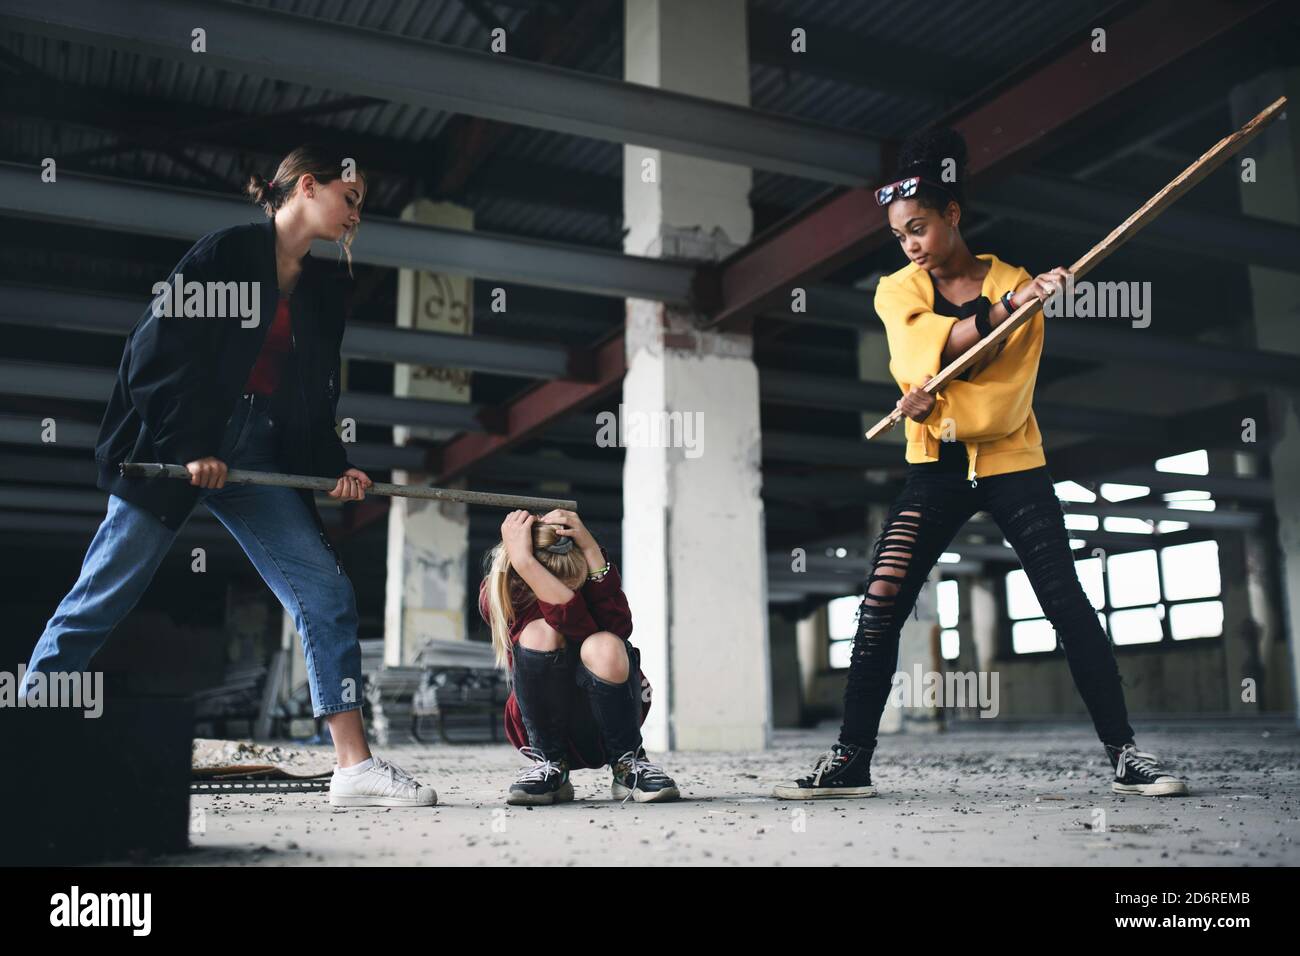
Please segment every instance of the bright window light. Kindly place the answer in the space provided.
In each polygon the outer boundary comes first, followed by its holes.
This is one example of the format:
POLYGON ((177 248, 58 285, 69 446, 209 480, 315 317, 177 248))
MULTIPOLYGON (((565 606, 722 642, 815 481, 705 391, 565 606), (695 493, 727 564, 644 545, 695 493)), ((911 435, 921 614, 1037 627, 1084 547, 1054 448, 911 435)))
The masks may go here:
POLYGON ((1190 510, 1194 510, 1206 512, 1216 510, 1216 502, 1212 500, 1176 500, 1167 502, 1169 509, 1190 510))
POLYGON ((1221 587, 1218 545, 1214 539, 1162 548, 1160 559, 1166 599, 1175 600, 1216 597, 1220 594, 1221 587))
POLYGON ((1042 617, 1044 613, 1035 595, 1023 569, 1018 569, 1007 574, 1006 580, 1008 616, 1013 620, 1021 620, 1027 618, 1042 617))
POLYGON ((1096 494, 1076 482, 1067 480, 1055 483, 1054 487, 1058 499, 1071 502, 1091 503, 1096 501, 1096 494))
POLYGON ((1116 645, 1126 645, 1159 642, 1162 638, 1160 618, 1156 608, 1152 607, 1144 607, 1114 612, 1110 615, 1111 634, 1116 645))
POLYGON ((1170 628, 1172 637, 1176 640, 1216 637, 1223 633, 1223 604, 1217 601, 1173 605, 1170 609, 1170 628))
POLYGON ((1210 492, 1202 490, 1185 490, 1181 491, 1168 492, 1163 495, 1165 501, 1211 500, 1212 496, 1210 492))
POLYGON ((1157 471, 1188 474, 1203 475, 1209 474, 1208 457, 1206 450, 1200 450, 1159 459, 1154 463, 1157 471))
POLYGON ((831 640, 853 639, 856 635, 856 620, 857 612, 863 598, 859 595, 835 598, 828 602, 828 632, 831 640))
POLYGON ((852 646, 852 641, 838 641, 830 644, 829 651, 829 664, 832 669, 847 669, 850 665, 850 658, 852 646))
POLYGON ((957 581, 948 580, 939 582, 937 589, 937 600, 939 621, 942 628, 948 629, 957 627, 959 618, 959 587, 957 581))
POLYGON ((1103 524, 1104 530, 1110 532, 1148 534, 1154 533, 1150 523, 1143 519, 1128 517, 1105 517, 1103 524))
POLYGON ((1151 489, 1146 486, 1115 483, 1103 483, 1100 487, 1101 496, 1110 502, 1115 502, 1144 497, 1150 494, 1151 489))
POLYGON ((1086 545, 1086 541, 1084 539, 1076 538, 1070 538, 1068 541, 1068 545, 1071 551, 1079 550, 1086 545))
POLYGON ((1112 607, 1123 608, 1146 604, 1154 604, 1160 600, 1156 552, 1152 549, 1111 556, 1107 562, 1106 572, 1112 607))
POLYGON ((1050 622, 1044 619, 1015 622, 1012 628, 1012 645, 1014 653, 1034 653, 1054 650, 1056 643, 1055 631, 1050 622))
POLYGON ((1162 520, 1157 523, 1157 531, 1161 534, 1167 534, 1187 530, 1190 526, 1187 522, 1167 520, 1162 520))
POLYGON ((1100 610, 1104 604, 1104 577, 1102 571, 1102 564, 1100 558, 1089 558, 1082 560, 1076 561, 1075 565, 1081 585, 1094 609, 1100 610))
POLYGON ((941 654, 944 660, 955 660, 959 655, 960 646, 959 637, 959 631, 952 629, 941 631, 940 640, 941 654))
POLYGON ((961 557, 959 553, 951 552, 945 552, 940 555, 938 562, 941 563, 956 563, 960 561, 961 557))
POLYGON ((1092 515, 1065 513, 1064 517, 1065 527, 1070 530, 1091 531, 1097 531, 1099 524, 1098 516, 1092 515))

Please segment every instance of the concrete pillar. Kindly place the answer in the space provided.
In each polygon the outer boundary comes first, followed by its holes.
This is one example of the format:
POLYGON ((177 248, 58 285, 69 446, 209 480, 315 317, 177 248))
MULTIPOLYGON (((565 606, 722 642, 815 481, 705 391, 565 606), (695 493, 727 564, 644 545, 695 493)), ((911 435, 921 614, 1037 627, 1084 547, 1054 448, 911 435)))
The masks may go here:
POLYGON ((1231 713, 1257 714, 1261 711, 1258 702, 1248 703, 1242 700, 1242 678, 1252 678, 1258 685, 1266 682, 1258 652, 1259 628, 1251 613, 1244 535, 1236 530, 1217 531, 1213 537, 1218 547, 1221 581, 1220 599, 1224 613, 1222 641, 1227 710, 1231 713))
MULTIPOLYGON (((1281 601, 1278 591, 1278 547, 1269 531, 1261 528, 1243 531, 1244 572, 1250 619, 1256 627, 1257 656, 1260 672, 1257 676, 1255 711, 1286 714, 1294 707, 1287 635, 1280 622, 1281 601)), ((1239 477, 1258 478, 1261 472, 1259 455, 1246 452, 1234 453, 1232 468, 1228 473, 1239 477)))
MULTIPOLYGON (((1289 118, 1278 120, 1242 152, 1236 162, 1243 213, 1300 225, 1300 124, 1294 114, 1300 95, 1300 70, 1275 71, 1233 89, 1230 95, 1234 123, 1241 124, 1278 96, 1286 94, 1292 105, 1289 118), (1245 181, 1241 173, 1244 159, 1254 160, 1254 181, 1245 181)), ((1296 648, 1300 637, 1300 415, 1297 408, 1297 392, 1291 391, 1273 407, 1277 418, 1271 425, 1272 434, 1259 437, 1271 459, 1281 559, 1282 623, 1289 642, 1292 698, 1300 701, 1300 651, 1296 648)), ((1300 353, 1300 274, 1252 265, 1249 269, 1256 345, 1264 350, 1300 353)))
POLYGON ((959 605, 959 619, 957 627, 959 634, 959 650, 957 659, 945 663, 949 669, 963 672, 978 671, 980 656, 974 641, 974 617, 972 611, 973 589, 977 582, 976 576, 969 574, 963 574, 953 578, 958 582, 959 605))
MULTIPOLYGON (((1251 593, 1252 581, 1249 575, 1245 533, 1237 530, 1218 530, 1213 536, 1218 549, 1220 585, 1220 600, 1223 607, 1223 633, 1220 641, 1223 652, 1226 710, 1231 713, 1258 714, 1261 709, 1259 702, 1243 702, 1241 681, 1249 676, 1259 684, 1264 683, 1263 663, 1258 654, 1259 623, 1255 618, 1251 593)), ((1240 453, 1233 450, 1212 449, 1208 451, 1209 475, 1234 475, 1240 453)), ((1221 511, 1230 506, 1220 501, 1217 506, 1221 511)))
MULTIPOLYGON (((969 611, 972 641, 975 653, 976 670, 993 671, 997 655, 998 599, 995 589, 999 583, 996 577, 988 575, 972 579, 963 599, 969 594, 969 611)), ((963 617, 968 612, 963 608, 963 617)))
MULTIPOLYGON (((627 300, 627 370, 619 419, 625 430, 623 578, 635 620, 635 640, 656 699, 642 733, 649 749, 753 749, 767 746, 771 726, 767 594, 757 373, 750 334, 698 331, 693 313, 646 300, 627 300), (655 422, 669 425, 668 433, 656 436, 648 430, 655 422)), ((650 257, 720 258, 750 240, 749 169, 629 144, 624 151, 625 252, 650 257)), ((626 5, 625 77, 628 81, 747 105, 750 85, 744 0, 719 0, 705 4, 682 0, 629 0, 626 5)))
MULTIPOLYGON (((465 640, 468 634, 465 613, 468 577, 469 521, 465 504, 399 498, 391 498, 389 514, 383 662, 388 666, 410 665, 426 640, 465 640)), ((405 269, 399 271, 397 327, 470 335, 473 315, 472 278, 405 269)), ((393 370, 395 396, 466 402, 470 401, 470 373, 462 369, 448 369, 398 363, 393 370)), ((400 217, 404 220, 468 230, 473 228, 473 211, 458 206, 421 199, 409 204, 400 217)), ((394 426, 394 445, 406 445, 410 439, 442 440, 453 434, 447 429, 422 429, 394 426)), ((394 483, 430 483, 432 475, 394 470, 394 483)))
POLYGON ((801 699, 806 702, 816 699, 818 677, 828 668, 829 654, 828 614, 827 605, 822 604, 810 614, 799 621, 796 627, 796 640, 801 682, 801 699))
POLYGON ((769 618, 771 665, 773 725, 777 727, 796 727, 800 725, 802 710, 801 678, 797 642, 797 622, 778 614, 772 614, 769 618))

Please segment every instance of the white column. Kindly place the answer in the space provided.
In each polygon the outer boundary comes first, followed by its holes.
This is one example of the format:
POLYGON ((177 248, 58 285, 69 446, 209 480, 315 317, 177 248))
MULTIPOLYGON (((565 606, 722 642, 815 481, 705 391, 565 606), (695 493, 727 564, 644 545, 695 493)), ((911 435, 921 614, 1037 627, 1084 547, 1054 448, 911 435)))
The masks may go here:
MULTIPOLYGON (((649 749, 753 749, 767 746, 771 725, 766 567, 761 486, 758 381, 749 334, 698 331, 692 313, 645 300, 627 301, 627 369, 620 412, 627 446, 624 474, 623 576, 634 618, 634 637, 656 697, 643 732, 649 749), (632 431, 657 422, 671 426, 660 438, 632 431)), ((747 200, 752 176, 747 168, 628 145, 624 154, 625 252, 654 257, 719 258, 750 239, 753 221, 747 200)), ((747 105, 749 81, 744 0, 630 0, 626 5, 626 80, 747 105)))
MULTIPOLYGON (((468 515, 464 504, 391 497, 389 515, 384 640, 385 666, 410 665, 426 640, 465 640, 467 635, 465 607, 468 582, 468 515)), ((468 277, 405 269, 399 271, 397 327, 469 335, 472 331, 472 280, 468 277)), ((395 396, 465 402, 470 401, 470 373, 466 371, 398 363, 393 371, 395 396)), ((402 220, 468 230, 473 228, 473 210, 420 198, 403 210, 402 220)), ((422 429, 394 426, 394 445, 404 445, 412 438, 440 440, 451 436, 447 429, 422 429)), ((430 483, 431 475, 394 470, 395 483, 430 483)))

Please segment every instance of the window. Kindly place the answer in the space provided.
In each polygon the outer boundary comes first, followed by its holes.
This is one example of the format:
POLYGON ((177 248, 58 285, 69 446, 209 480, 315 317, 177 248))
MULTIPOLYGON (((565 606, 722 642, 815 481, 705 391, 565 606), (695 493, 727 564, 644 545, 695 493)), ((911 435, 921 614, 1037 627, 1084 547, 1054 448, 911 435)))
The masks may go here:
POLYGON ((1201 475, 1209 475, 1208 455, 1206 450, 1199 450, 1160 459, 1155 462, 1155 469, 1162 472, 1201 475))
MULTIPOLYGON (((1103 569, 1099 556, 1074 562, 1083 590, 1115 645, 1135 645, 1221 636, 1223 625, 1218 547, 1213 539, 1112 555, 1103 569)), ((1015 655, 1053 651, 1058 646, 1054 629, 1046 619, 1023 570, 1018 569, 1006 575, 1006 611, 1011 623, 1011 646, 1015 655)))
POLYGON ((835 598, 828 602, 829 666, 833 669, 848 669, 853 639, 856 635, 857 613, 863 599, 861 595, 835 598))
MULTIPOLYGON (((833 669, 844 669, 849 667, 853 640, 856 635, 858 610, 863 600, 862 594, 831 599, 827 604, 829 645, 829 666, 833 669)), ((960 613, 958 581, 946 580, 938 582, 936 595, 941 632, 940 637, 941 655, 946 660, 955 660, 959 652, 959 633, 957 629, 960 613)))
MULTIPOLYGON (((1068 502, 1104 504, 1152 497, 1152 489, 1145 485, 1103 482, 1096 493, 1073 481, 1062 481, 1055 484, 1056 495, 1066 504, 1065 526, 1085 539, 1071 538, 1071 547, 1078 551, 1091 531, 1129 534, 1140 547, 1145 535, 1151 546, 1111 556, 1104 567, 1099 556, 1078 560, 1074 563, 1085 593, 1115 645, 1134 645, 1222 636, 1223 610, 1217 542, 1209 540, 1161 547, 1160 536, 1188 530, 1190 523, 1177 520, 1154 521, 1119 515, 1068 514, 1068 502)), ((1047 621, 1022 569, 1006 576, 1006 613, 1011 622, 1011 648, 1016 654, 1052 651, 1058 646, 1054 630, 1047 621)), ((1173 474, 1209 475, 1208 453, 1203 449, 1158 459, 1153 465, 1157 471, 1173 474)), ((1188 511, 1213 511, 1217 507, 1210 491, 1190 490, 1163 492, 1162 502, 1166 508, 1188 511)))
POLYGON ((957 629, 960 616, 960 605, 959 586, 957 580, 945 580, 938 583, 937 590, 938 617, 941 629, 940 636, 940 645, 941 655, 944 660, 954 660, 958 657, 960 648, 959 633, 957 629))

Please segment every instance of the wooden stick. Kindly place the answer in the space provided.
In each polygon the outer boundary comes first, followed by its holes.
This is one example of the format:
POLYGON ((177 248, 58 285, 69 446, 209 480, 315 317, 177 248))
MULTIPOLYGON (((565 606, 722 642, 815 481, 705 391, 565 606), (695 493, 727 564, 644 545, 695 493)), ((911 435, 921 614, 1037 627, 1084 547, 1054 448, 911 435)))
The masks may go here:
MULTIPOLYGON (((375 482, 366 491, 367 495, 391 496, 451 501, 484 506, 541 511, 557 509, 577 511, 577 503, 573 500, 508 495, 415 485, 406 485, 375 482)), ((336 487, 337 479, 310 476, 229 469, 225 482, 289 487, 328 493, 336 487)), ((120 473, 126 477, 164 477, 189 480, 191 475, 184 466, 171 464, 123 462, 120 466, 120 473)))
MULTIPOLYGON (((1280 97, 1238 130, 1220 140, 1076 262, 1067 270, 1077 278, 1089 272, 1124 244, 1144 226, 1253 139, 1282 112, 1286 105, 1286 97, 1280 97)), ((945 386, 989 350, 996 347, 1029 318, 1042 303, 1035 297, 1020 307, 989 334, 969 348, 924 385, 922 390, 932 394, 945 386)), ((897 407, 865 433, 869 440, 889 430, 904 416, 897 407)))

